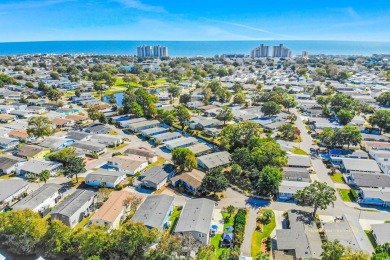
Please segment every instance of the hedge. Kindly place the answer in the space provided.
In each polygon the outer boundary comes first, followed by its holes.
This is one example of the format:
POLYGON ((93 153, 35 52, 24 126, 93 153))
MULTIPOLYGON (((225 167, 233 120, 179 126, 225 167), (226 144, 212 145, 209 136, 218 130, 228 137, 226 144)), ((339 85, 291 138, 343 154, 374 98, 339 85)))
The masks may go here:
POLYGON ((246 223, 246 219, 247 211, 244 209, 238 209, 237 213, 235 217, 234 224, 234 246, 236 246, 240 247, 243 241, 244 237, 245 227, 246 223))

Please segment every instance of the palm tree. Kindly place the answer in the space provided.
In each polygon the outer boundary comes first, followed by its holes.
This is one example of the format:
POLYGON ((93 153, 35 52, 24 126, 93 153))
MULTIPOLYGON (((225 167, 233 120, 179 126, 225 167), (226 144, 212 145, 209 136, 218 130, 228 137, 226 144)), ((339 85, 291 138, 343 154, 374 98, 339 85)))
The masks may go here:
POLYGON ((40 181, 44 181, 46 185, 47 180, 50 178, 50 172, 47 170, 43 170, 39 175, 39 179, 40 181))

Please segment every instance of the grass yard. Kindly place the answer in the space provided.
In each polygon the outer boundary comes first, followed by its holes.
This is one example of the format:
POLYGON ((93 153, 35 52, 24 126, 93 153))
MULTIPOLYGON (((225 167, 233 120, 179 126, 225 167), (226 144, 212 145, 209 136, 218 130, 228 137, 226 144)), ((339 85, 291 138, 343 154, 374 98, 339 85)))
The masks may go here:
POLYGON ((376 244, 375 239, 373 235, 371 230, 364 230, 364 231, 368 238, 373 248, 376 248, 377 245, 376 244))
POLYGON ((76 225, 74 229, 76 230, 79 229, 83 229, 88 223, 92 215, 90 216, 86 218, 85 218, 76 225))
POLYGON ((129 144, 125 143, 123 143, 118 146, 111 148, 109 149, 115 150, 119 150, 127 146, 129 144))
POLYGON ((301 155, 308 155, 305 151, 295 146, 294 145, 292 150, 290 150, 291 153, 301 155))
POLYGON ((179 206, 175 206, 169 219, 169 220, 171 223, 171 225, 168 230, 169 234, 171 234, 179 218, 181 211, 180 207, 179 206))
POLYGON ((128 87, 132 88, 136 87, 140 87, 141 85, 134 82, 125 83, 123 80, 123 78, 118 78, 115 83, 114 85, 115 87, 128 88, 128 87))
POLYGON ((0 178, 0 179, 5 180, 11 179, 9 178, 11 177, 7 174, 3 174, 5 175, 1 175, 0 178))
POLYGON ((109 133, 109 135, 116 136, 119 134, 114 130, 111 130, 109 133))
POLYGON ((164 164, 166 161, 167 160, 162 157, 158 157, 157 161, 154 163, 150 164, 146 167, 144 171, 146 171, 155 166, 159 166, 164 164))
POLYGON ((156 85, 163 85, 167 83, 167 79, 165 78, 159 78, 155 80, 154 83, 156 85))
POLYGON ((348 202, 352 202, 356 200, 356 198, 353 193, 351 189, 337 189, 343 201, 348 202))
MULTIPOLYGON (((264 225, 263 226, 263 232, 261 232, 257 230, 255 230, 252 237, 251 246, 251 253, 252 257, 256 257, 257 255, 261 253, 261 243, 263 239, 269 237, 273 230, 275 229, 276 225, 275 215, 273 211, 271 212, 273 213, 270 224, 264 225)), ((262 213, 268 209, 262 209, 261 212, 262 213)))
POLYGON ((345 183, 343 178, 343 174, 339 173, 334 173, 336 174, 330 175, 330 177, 334 183, 345 183))
MULTIPOLYGON (((219 246, 220 242, 222 239, 222 234, 217 234, 212 238, 210 243, 214 246, 216 250, 214 259, 219 259, 219 258, 224 250, 227 250, 227 248, 220 248, 219 246)), ((233 213, 229 220, 224 223, 224 230, 222 231, 225 231, 226 227, 231 226, 233 226, 236 213, 233 213)), ((230 214, 226 212, 221 212, 224 220, 228 217, 230 216, 230 214)))

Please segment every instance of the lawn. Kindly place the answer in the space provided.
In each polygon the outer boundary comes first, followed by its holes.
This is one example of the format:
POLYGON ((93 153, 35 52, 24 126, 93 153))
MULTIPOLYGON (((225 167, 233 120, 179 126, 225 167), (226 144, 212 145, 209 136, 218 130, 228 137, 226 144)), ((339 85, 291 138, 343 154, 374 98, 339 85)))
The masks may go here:
POLYGON ((127 146, 129 144, 125 143, 123 143, 118 146, 111 148, 109 149, 115 150, 119 150, 127 146))
POLYGON ((171 225, 168 230, 169 234, 171 234, 179 218, 181 211, 180 207, 179 206, 175 206, 169 219, 169 220, 171 223, 171 225))
POLYGON ((9 178, 11 177, 7 174, 3 174, 5 175, 1 175, 0 178, 0 179, 5 180, 11 179, 9 178))
POLYGON ((157 79, 156 79, 154 83, 156 84, 154 85, 163 85, 167 83, 167 79, 165 78, 159 78, 157 79))
POLYGON ((291 153, 301 155, 308 155, 305 151, 295 146, 294 146, 292 150, 290 150, 291 153))
MULTIPOLYGON (((251 251, 252 257, 256 257, 261 251, 261 243, 263 239, 269 237, 274 229, 275 229, 276 225, 275 215, 272 210, 273 215, 269 224, 265 225, 263 225, 263 232, 261 232, 257 230, 254 231, 252 238, 251 247, 251 251)), ((261 212, 262 213, 267 209, 262 209, 261 212)))
POLYGON ((336 174, 330 175, 330 179, 331 178, 333 182, 338 183, 345 183, 343 178, 343 174, 339 173, 334 173, 336 174))
POLYGON ((82 229, 86 226, 84 225, 87 225, 92 215, 90 216, 86 218, 85 218, 76 225, 74 229, 76 230, 78 229, 82 229))
POLYGON ((166 161, 167 160, 162 157, 158 157, 157 161, 153 163, 148 165, 144 170, 145 171, 146 171, 155 166, 159 166, 164 164, 166 161))
POLYGON ((140 87, 142 85, 133 82, 125 83, 123 80, 123 78, 118 78, 115 83, 114 86, 124 88, 128 88, 128 87, 132 88, 136 87, 140 87))
MULTIPOLYGON (((227 248, 220 248, 219 245, 222 238, 222 234, 217 234, 212 238, 210 243, 214 246, 216 250, 214 259, 219 259, 220 256, 224 250, 227 250, 227 248)), ((228 221, 224 223, 224 228, 223 232, 228 226, 233 226, 234 222, 235 214, 235 212, 228 221)), ((222 212, 222 215, 224 219, 225 220, 230 214, 226 212, 222 212)))
POLYGON ((375 239, 373 235, 371 230, 364 230, 364 231, 366 234, 373 248, 376 248, 376 244, 375 239))
POLYGON ((355 196, 353 194, 351 189, 337 189, 343 201, 348 202, 352 202, 356 200, 355 196))

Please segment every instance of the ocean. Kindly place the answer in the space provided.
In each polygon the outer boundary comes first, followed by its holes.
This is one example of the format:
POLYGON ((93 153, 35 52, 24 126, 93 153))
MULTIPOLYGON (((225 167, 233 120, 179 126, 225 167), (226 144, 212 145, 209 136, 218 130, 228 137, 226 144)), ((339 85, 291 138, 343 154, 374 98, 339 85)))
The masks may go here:
POLYGON ((357 55, 390 54, 390 42, 365 42, 343 41, 288 41, 284 40, 274 41, 262 41, 257 41, 71 41, 25 42, 0 43, 0 55, 37 54, 79 54, 79 53, 92 54, 136 55, 136 47, 144 44, 149 45, 156 45, 160 44, 169 48, 169 56, 178 57, 185 57, 200 56, 211 57, 216 55, 229 54, 250 54, 250 51, 262 43, 271 46, 277 45, 281 43, 292 50, 293 56, 300 55, 304 49, 311 54, 344 55, 357 55))

